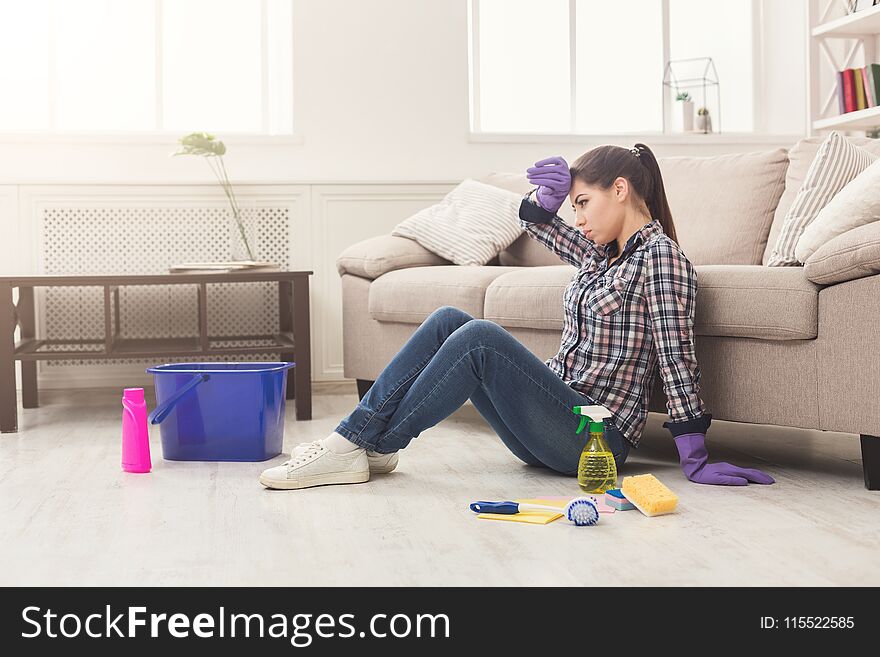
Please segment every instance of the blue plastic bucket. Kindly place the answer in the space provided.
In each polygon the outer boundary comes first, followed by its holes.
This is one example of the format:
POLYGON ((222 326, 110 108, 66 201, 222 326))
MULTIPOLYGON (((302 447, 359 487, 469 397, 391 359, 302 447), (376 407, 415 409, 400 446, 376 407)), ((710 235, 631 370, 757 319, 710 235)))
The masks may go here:
POLYGON ((159 424, 164 458, 169 460, 196 461, 265 461, 281 453, 283 439, 287 370, 295 366, 294 362, 255 362, 251 363, 182 363, 161 365, 147 369, 154 377, 157 406, 149 417, 151 424, 159 424))

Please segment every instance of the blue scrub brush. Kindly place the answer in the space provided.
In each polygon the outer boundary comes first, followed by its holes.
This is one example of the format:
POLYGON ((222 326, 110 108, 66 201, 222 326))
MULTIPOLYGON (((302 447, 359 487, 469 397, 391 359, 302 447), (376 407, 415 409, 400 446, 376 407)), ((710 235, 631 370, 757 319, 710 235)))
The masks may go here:
POLYGON ((578 526, 593 526, 599 521, 599 514, 595 497, 580 497, 571 500, 563 509, 554 506, 523 503, 517 503, 512 501, 492 502, 480 501, 470 504, 470 509, 476 513, 515 514, 525 511, 539 510, 544 511, 553 511, 564 514, 568 520, 578 526))

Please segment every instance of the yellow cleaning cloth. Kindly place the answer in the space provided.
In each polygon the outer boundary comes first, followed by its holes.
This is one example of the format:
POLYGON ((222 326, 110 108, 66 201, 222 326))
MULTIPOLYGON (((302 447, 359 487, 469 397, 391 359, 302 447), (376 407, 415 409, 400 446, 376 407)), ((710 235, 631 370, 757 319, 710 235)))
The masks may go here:
POLYGON ((515 514, 505 514, 483 513, 477 514, 478 518, 501 520, 534 524, 547 524, 561 517, 564 509, 570 498, 562 500, 556 499, 531 498, 529 499, 520 499, 512 500, 518 503, 528 503, 559 507, 561 513, 556 513, 552 511, 526 511, 515 514))

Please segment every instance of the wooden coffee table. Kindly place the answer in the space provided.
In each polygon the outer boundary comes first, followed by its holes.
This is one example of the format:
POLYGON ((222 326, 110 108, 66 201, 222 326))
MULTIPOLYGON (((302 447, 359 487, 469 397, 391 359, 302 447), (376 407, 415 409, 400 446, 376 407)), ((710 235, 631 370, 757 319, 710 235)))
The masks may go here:
POLYGON ((44 276, 0 277, 0 432, 17 432, 17 411, 15 361, 20 359, 22 372, 22 404, 25 409, 38 407, 37 360, 104 360, 112 358, 160 358, 179 361, 201 356, 279 353, 281 360, 295 362, 296 366, 288 370, 287 399, 294 399, 296 420, 311 420, 310 309, 309 278, 313 271, 255 271, 243 272, 108 276, 44 276), (124 338, 119 333, 119 288, 128 285, 172 285, 176 284, 197 285, 199 335, 195 337, 138 339, 124 338), (278 283, 279 331, 271 335, 227 336, 209 336, 207 330, 207 285, 218 283, 241 283, 274 282, 278 283), (105 340, 50 340, 36 337, 34 287, 91 286, 104 287, 103 313, 105 332, 105 340), (211 342, 260 341, 264 343, 257 346, 234 346, 214 347, 211 342), (16 343, 14 335, 17 326, 21 326, 21 339, 16 343), (19 289, 18 304, 14 303, 13 288, 19 289), (82 350, 83 345, 93 345, 93 350, 82 350))

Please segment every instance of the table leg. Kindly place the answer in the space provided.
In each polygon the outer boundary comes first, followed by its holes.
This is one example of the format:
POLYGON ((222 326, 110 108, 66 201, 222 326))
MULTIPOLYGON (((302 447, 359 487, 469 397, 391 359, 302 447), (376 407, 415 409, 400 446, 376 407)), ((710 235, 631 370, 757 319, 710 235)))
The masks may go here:
POLYGON ((310 339, 310 307, 309 278, 305 276, 297 276, 293 282, 293 322, 294 344, 294 360, 296 365, 293 369, 295 384, 295 403, 297 420, 310 420, 312 416, 311 382, 310 339))
POLYGON ((14 334, 16 326, 15 307, 13 303, 12 286, 8 284, 0 284, 0 432, 17 432, 17 403, 14 352, 14 334))
MULTIPOLYGON (((293 330, 293 323, 292 286, 290 281, 278 281, 279 305, 279 331, 283 334, 292 334, 293 330)), ((287 377, 286 400, 295 399, 295 378, 293 369, 287 371, 287 377)), ((295 361, 295 353, 291 350, 279 352, 280 361, 289 362, 295 361)))
POLYGON ((200 348, 203 353, 207 354, 210 348, 210 344, 207 326, 208 315, 207 306, 207 285, 204 283, 200 283, 197 289, 198 305, 198 316, 199 334, 200 348))
MULTIPOLYGON (((35 300, 33 287, 19 287, 18 315, 22 340, 36 337, 35 300)), ((39 407, 37 376, 37 363, 33 360, 21 360, 22 382, 22 407, 27 409, 39 407)))

